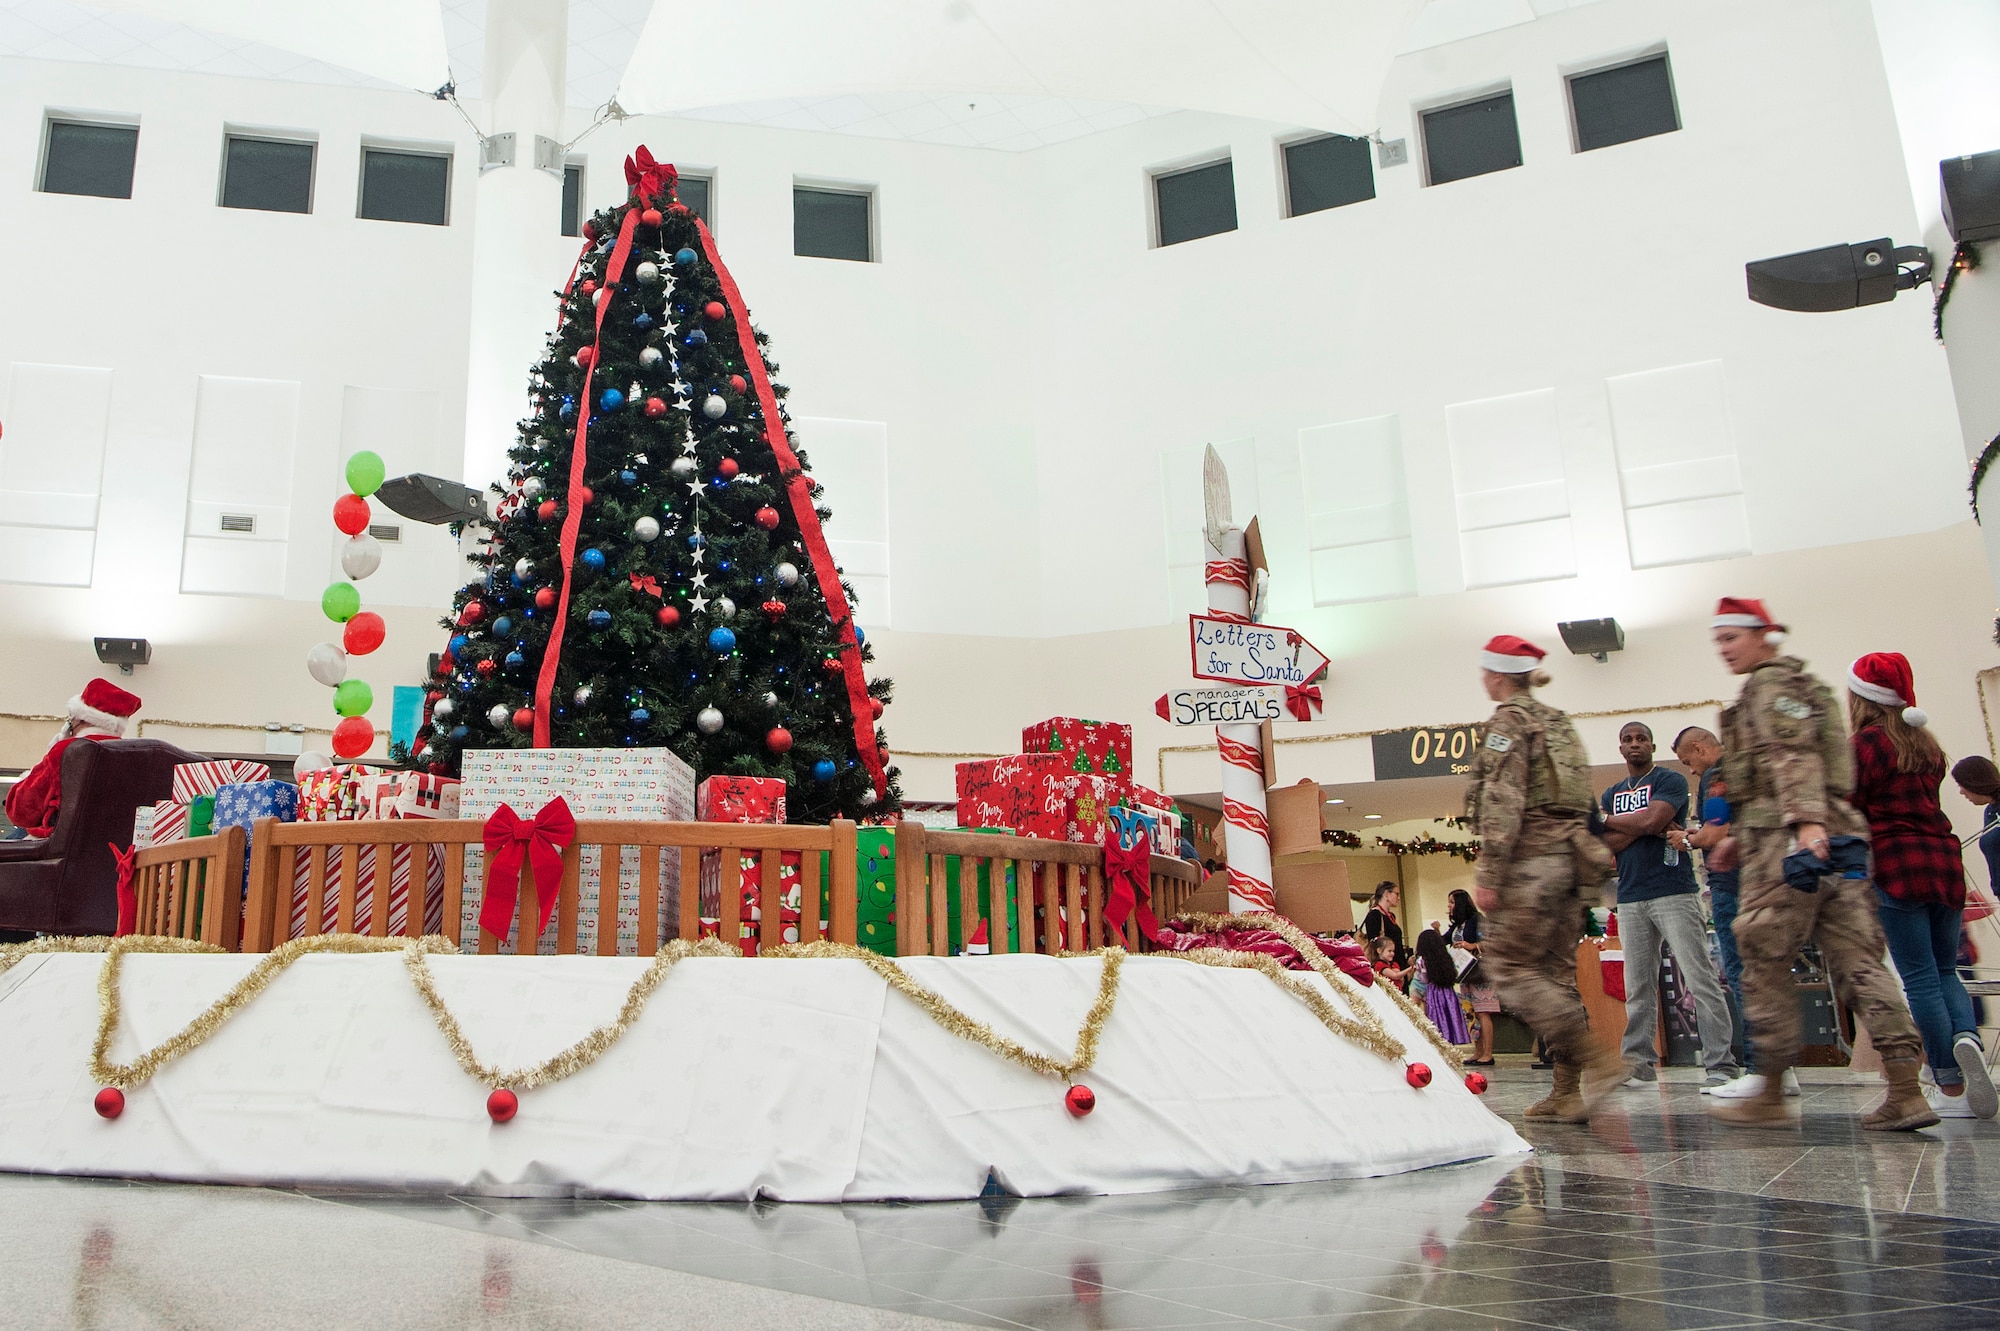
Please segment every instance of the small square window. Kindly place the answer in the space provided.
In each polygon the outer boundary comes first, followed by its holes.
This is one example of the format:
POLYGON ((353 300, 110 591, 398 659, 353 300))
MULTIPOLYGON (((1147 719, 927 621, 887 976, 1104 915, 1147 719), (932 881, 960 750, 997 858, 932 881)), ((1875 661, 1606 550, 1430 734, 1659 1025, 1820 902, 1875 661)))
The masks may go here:
POLYGON ((1662 55, 1629 64, 1577 75, 1568 79, 1574 120, 1577 151, 1582 152, 1680 130, 1667 56, 1662 55))
POLYGON ((794 209, 795 255, 868 262, 873 258, 870 218, 871 195, 864 193, 794 187, 794 209))
POLYGON ((714 221, 711 211, 712 177, 682 174, 676 182, 676 198, 696 216, 704 220, 713 229, 714 221))
POLYGON ((563 177, 561 207, 561 234, 566 237, 577 237, 581 235, 581 226, 583 203, 584 167, 580 164, 570 164, 565 167, 563 177))
POLYGON ((233 208, 304 213, 311 211, 315 145, 309 142, 288 142, 231 135, 226 139, 221 206, 233 208))
POLYGON ((1335 135, 1285 145, 1283 151, 1290 216, 1297 216, 1375 198, 1375 187, 1368 140, 1335 135))
POLYGON ((1434 185, 1521 166, 1522 160, 1512 90, 1479 100, 1425 112, 1422 121, 1429 184, 1434 185))
POLYGON ((51 120, 47 128, 47 147, 41 188, 45 192, 127 199, 131 197, 138 132, 137 126, 96 124, 51 120))
POLYGON ((361 200, 358 216, 367 219, 438 225, 447 224, 451 159, 449 155, 365 147, 363 152, 361 200))
POLYGON ((1217 163, 1154 177, 1158 244, 1164 246, 1237 229, 1232 160, 1226 159, 1217 163))

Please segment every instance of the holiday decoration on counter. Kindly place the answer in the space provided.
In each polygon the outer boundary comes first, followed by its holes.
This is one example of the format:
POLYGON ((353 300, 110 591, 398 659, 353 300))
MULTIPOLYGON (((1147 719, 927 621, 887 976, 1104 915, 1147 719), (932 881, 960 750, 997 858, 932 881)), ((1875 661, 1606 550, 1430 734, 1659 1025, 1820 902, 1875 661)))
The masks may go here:
POLYGON ((784 782, 765 778, 718 776, 700 782, 696 796, 696 816, 699 821, 768 824, 783 824, 786 820, 786 788, 784 782))
MULTIPOLYGON (((343 626, 341 643, 317 643, 307 654, 307 669, 315 681, 334 690, 334 710, 341 719, 333 726, 332 745, 335 758, 352 759, 366 753, 374 744, 376 731, 366 717, 375 702, 372 688, 364 681, 348 678, 352 657, 374 653, 383 643, 387 629, 380 615, 361 609, 360 594, 351 581, 333 582, 321 596, 324 615, 343 626)), ((340 552, 342 571, 352 580, 366 579, 380 567, 382 547, 369 530, 372 513, 367 498, 378 490, 387 474, 382 458, 366 449, 349 456, 344 474, 350 492, 335 500, 333 514, 336 527, 350 538, 340 552)))
POLYGON ((629 200, 595 215, 532 389, 532 411, 513 447, 489 545, 476 559, 489 571, 455 596, 447 649, 428 684, 431 706, 412 755, 426 770, 453 775, 478 750, 554 747, 670 748, 698 772, 783 781, 795 821, 877 818, 898 808, 901 794, 876 719, 892 689, 864 672, 873 655, 852 619, 853 594, 833 561, 823 525, 831 515, 793 435, 766 346, 704 223, 675 201, 676 171, 640 148, 626 164, 629 200))

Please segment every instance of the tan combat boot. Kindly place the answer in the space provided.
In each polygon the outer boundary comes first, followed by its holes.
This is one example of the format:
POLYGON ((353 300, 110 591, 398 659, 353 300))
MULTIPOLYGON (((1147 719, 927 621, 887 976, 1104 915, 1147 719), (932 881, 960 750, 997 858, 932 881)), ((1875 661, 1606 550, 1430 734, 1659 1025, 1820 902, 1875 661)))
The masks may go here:
POLYGON ((1600 1049, 1582 1068, 1581 1095, 1587 1112, 1594 1112, 1611 1093, 1620 1088, 1630 1075, 1630 1069, 1621 1057, 1600 1049))
POLYGON ((1583 1103, 1579 1090, 1581 1069, 1577 1065, 1559 1060, 1554 1066, 1554 1081, 1550 1094, 1524 1110, 1524 1117, 1557 1121, 1571 1121, 1566 1115, 1582 1111, 1583 1103))
POLYGON ((1861 1119, 1863 1129, 1883 1131, 1913 1130, 1937 1124, 1940 1120, 1922 1093, 1920 1082, 1921 1061, 1917 1059, 1884 1060, 1884 1077, 1888 1084, 1888 1091, 1883 1101, 1861 1119))
POLYGON ((1746 1127, 1777 1128, 1797 1127, 1801 1119, 1792 1112, 1791 1103, 1784 1093, 1787 1068, 1759 1067, 1764 1076, 1764 1087, 1757 1095, 1746 1098, 1713 1100, 1708 1107, 1712 1117, 1723 1122, 1746 1127))

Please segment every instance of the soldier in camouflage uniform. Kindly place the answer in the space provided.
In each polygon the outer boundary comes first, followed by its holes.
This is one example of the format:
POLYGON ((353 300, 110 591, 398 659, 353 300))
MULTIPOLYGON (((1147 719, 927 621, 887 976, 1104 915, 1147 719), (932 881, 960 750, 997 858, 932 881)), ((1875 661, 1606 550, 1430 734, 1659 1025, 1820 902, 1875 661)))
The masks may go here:
POLYGON ((1481 956, 1505 1007, 1540 1034, 1556 1066, 1552 1094, 1525 1110, 1527 1117, 1561 1122, 1584 1122, 1597 1102, 1626 1076, 1621 1060, 1593 1040, 1575 981, 1575 957, 1586 901, 1596 901, 1616 867, 1611 853, 1588 827, 1594 802, 1587 755, 1567 715, 1533 698, 1530 688, 1549 679, 1539 668, 1544 651, 1520 638, 1505 634, 1488 642, 1481 657, 1486 692, 1499 704, 1474 755, 1465 813, 1482 846, 1475 868, 1474 901, 1489 917, 1481 956))
POLYGON ((1907 1130, 1938 1123, 1918 1084, 1923 1048, 1898 984, 1882 966, 1885 947, 1870 879, 1827 872, 1813 892, 1797 889, 1786 882, 1784 860, 1797 849, 1828 859, 1831 837, 1867 838, 1869 825, 1846 800, 1853 787, 1852 755, 1840 709, 1829 686, 1805 671, 1803 661, 1777 651, 1786 634, 1757 600, 1723 598, 1711 625, 1717 651, 1732 672, 1745 677, 1738 700, 1722 713, 1723 772, 1742 858, 1735 936, 1741 959, 1746 1024, 1757 1032, 1758 1067, 1767 1080, 1761 1095, 1711 1106, 1716 1118, 1748 1126, 1788 1126, 1794 1122, 1782 1092, 1783 1074, 1798 1061, 1802 1022, 1791 968, 1803 944, 1816 941, 1842 1003, 1854 1011, 1883 1060, 1889 1095, 1861 1121, 1868 1130, 1907 1130))

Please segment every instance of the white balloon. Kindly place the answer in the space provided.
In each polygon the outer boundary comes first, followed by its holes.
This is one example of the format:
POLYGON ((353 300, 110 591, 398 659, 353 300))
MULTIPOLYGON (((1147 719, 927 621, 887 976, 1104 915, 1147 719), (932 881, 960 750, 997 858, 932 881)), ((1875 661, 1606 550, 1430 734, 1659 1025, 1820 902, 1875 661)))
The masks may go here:
POLYGON ((332 761, 326 756, 315 751, 304 751, 294 759, 293 770, 295 776, 301 775, 314 771, 329 769, 333 767, 332 761))
POLYGON ((379 568, 382 558, 381 544, 371 535, 365 531, 352 537, 343 548, 341 554, 341 563, 344 573, 351 579, 359 580, 369 576, 379 568))
POLYGON ((346 679, 349 666, 347 654, 340 646, 329 642, 321 642, 309 650, 307 661, 308 671, 317 682, 329 687, 336 686, 346 679))

